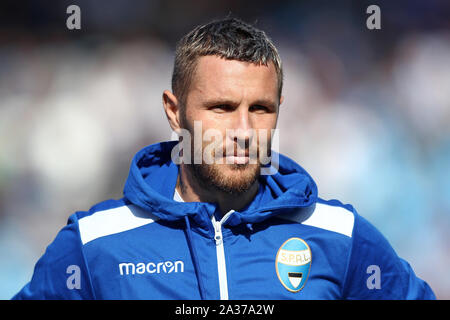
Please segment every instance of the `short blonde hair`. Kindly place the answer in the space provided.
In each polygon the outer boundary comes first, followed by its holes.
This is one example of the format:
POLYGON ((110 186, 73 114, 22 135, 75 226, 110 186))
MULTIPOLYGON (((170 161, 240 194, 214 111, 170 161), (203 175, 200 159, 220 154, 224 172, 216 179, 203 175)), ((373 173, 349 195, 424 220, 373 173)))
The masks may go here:
POLYGON ((235 18, 227 18, 220 20, 214 21, 207 24, 198 26, 183 37, 178 43, 176 49, 174 67, 172 77, 172 91, 181 103, 182 107, 185 105, 190 83, 196 67, 197 59, 202 56, 215 55, 225 59, 236 60, 266 65, 273 63, 277 74, 278 82, 278 89, 279 97, 281 97, 283 82, 283 75, 281 59, 276 48, 272 42, 264 32, 247 23, 235 18))

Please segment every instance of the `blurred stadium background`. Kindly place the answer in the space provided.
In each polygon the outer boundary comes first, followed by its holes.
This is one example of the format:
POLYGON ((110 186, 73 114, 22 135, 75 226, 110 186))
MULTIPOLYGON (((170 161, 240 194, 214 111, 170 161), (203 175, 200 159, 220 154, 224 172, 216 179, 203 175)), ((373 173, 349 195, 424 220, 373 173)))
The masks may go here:
POLYGON ((265 30, 278 47, 285 67, 285 99, 279 117, 280 151, 299 162, 315 178, 322 198, 337 198, 351 204, 386 236, 400 256, 409 261, 417 274, 428 282, 440 299, 450 299, 450 278, 447 271, 450 257, 450 1, 237 1, 110 0, 106 1, 20 1, 0 2, 0 299, 9 299, 30 279, 35 263, 74 211, 83 210, 102 200, 121 197, 132 155, 146 145, 172 138, 161 104, 162 90, 169 89, 175 42, 194 26, 231 13, 265 30), (81 30, 68 30, 66 9, 71 3, 81 7, 81 30), (372 3, 381 7, 381 30, 368 30, 366 9, 372 3))

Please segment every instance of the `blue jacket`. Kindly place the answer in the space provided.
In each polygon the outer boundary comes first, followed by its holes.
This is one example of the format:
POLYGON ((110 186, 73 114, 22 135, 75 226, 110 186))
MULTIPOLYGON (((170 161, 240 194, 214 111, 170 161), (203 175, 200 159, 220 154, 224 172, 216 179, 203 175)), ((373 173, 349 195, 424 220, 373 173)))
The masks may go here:
POLYGON ((417 277, 407 262, 398 257, 386 239, 351 207, 336 200, 326 201, 319 198, 316 185, 306 171, 285 156, 279 155, 279 168, 277 174, 261 176, 259 192, 251 203, 241 211, 230 211, 222 217, 215 203, 185 202, 173 198, 179 167, 171 161, 171 152, 175 142, 164 142, 146 147, 134 156, 122 199, 106 201, 94 206, 87 212, 77 212, 70 217, 67 224, 60 232, 37 263, 31 281, 12 299, 435 299, 434 294, 428 285, 417 277))

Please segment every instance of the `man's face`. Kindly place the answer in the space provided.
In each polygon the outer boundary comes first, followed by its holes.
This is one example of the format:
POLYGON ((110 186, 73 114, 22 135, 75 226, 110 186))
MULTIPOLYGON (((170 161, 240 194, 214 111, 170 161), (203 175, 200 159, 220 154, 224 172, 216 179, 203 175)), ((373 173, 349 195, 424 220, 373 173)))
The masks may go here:
POLYGON ((201 163, 193 162, 193 172, 203 185, 229 193, 239 193, 247 191, 255 182, 259 175, 261 165, 257 156, 270 154, 271 130, 275 129, 280 101, 278 93, 278 82, 275 68, 272 63, 267 66, 233 60, 228 60, 213 56, 205 56, 198 59, 195 73, 192 78, 186 98, 185 108, 181 114, 180 124, 191 133, 192 141, 192 157, 196 153, 201 155, 201 163), (205 132, 212 132, 221 133, 210 140, 206 139, 205 132), (201 123, 201 132, 194 130, 195 124, 201 123), (199 144, 195 144, 200 138, 202 142, 201 149, 199 144))

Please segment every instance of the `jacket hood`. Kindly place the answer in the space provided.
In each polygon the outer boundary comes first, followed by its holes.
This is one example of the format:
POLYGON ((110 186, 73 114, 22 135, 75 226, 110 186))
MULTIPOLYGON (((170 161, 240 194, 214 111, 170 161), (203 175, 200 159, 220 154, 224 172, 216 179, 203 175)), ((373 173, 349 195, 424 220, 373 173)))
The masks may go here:
MULTIPOLYGON (((136 154, 132 161, 129 175, 124 188, 124 195, 127 200, 136 205, 151 212, 160 219, 171 221, 182 219, 188 215, 200 224, 210 223, 211 217, 218 210, 218 206, 214 203, 194 202, 178 202, 173 199, 179 168, 171 159, 171 151, 178 141, 169 141, 155 144, 145 147, 136 154)), ((261 175, 259 179, 260 183, 259 191, 252 202, 245 208, 232 214, 226 223, 232 226, 242 223, 254 223, 259 222, 290 209, 308 207, 315 204, 317 197, 317 186, 308 173, 296 163, 285 156, 279 154, 278 172, 271 175, 261 175)))

